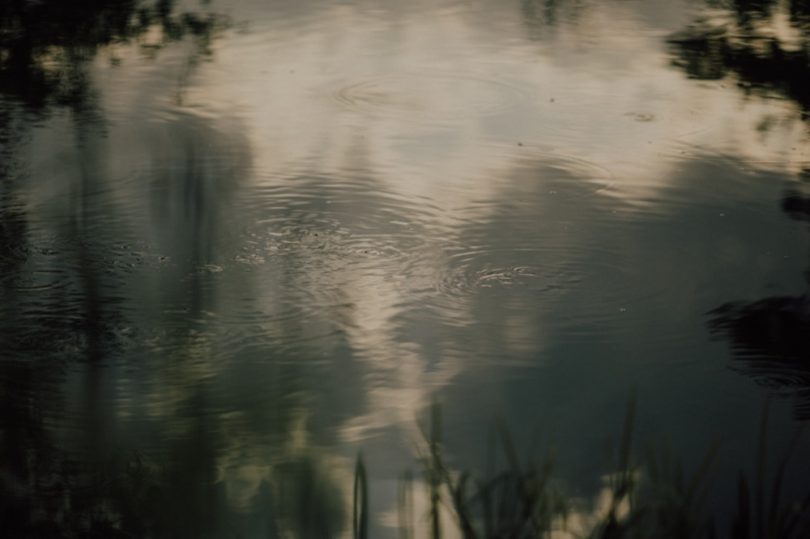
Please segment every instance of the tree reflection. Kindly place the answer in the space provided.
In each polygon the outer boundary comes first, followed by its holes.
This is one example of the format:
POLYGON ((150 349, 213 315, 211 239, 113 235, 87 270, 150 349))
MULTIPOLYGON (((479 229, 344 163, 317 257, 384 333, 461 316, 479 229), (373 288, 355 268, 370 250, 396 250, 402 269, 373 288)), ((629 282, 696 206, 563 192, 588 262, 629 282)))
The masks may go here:
POLYGON ((190 12, 176 13, 173 0, 159 0, 149 3, 138 0, 91 0, 69 4, 55 0, 30 1, 26 0, 11 0, 0 4, 0 94, 12 97, 30 110, 40 111, 49 105, 62 105, 72 107, 87 100, 91 89, 85 67, 102 47, 132 40, 149 32, 158 31, 161 38, 148 46, 157 48, 193 35, 203 52, 207 52, 213 31, 222 24, 221 18, 213 15, 201 15, 190 12))
MULTIPOLYGON (((704 80, 736 79, 738 86, 746 93, 765 97, 776 95, 795 101, 805 120, 810 106, 810 12, 810 4, 804 0, 792 0, 783 3, 772 0, 734 0, 729 7, 728 17, 716 16, 698 22, 669 40, 674 59, 672 64, 682 69, 692 78, 704 80), (788 25, 780 24, 780 17, 787 21, 788 25)), ((796 414, 802 419, 810 418, 810 331, 810 295, 806 293, 795 296, 775 296, 748 303, 734 302, 725 304, 712 311, 711 329, 714 333, 725 335, 730 339, 738 370, 752 377, 761 385, 795 394, 798 399, 796 414)), ((792 191, 785 194, 781 205, 784 212, 792 219, 810 222, 810 199, 797 192, 792 191)))
POLYGON ((805 0, 790 0, 786 5, 788 25, 784 27, 777 22, 777 14, 784 4, 771 0, 733 0, 730 21, 718 24, 715 18, 702 20, 669 39, 674 58, 673 65, 687 72, 690 77, 703 80, 718 80, 732 75, 736 78, 739 86, 747 92, 763 95, 776 94, 792 99, 805 111, 810 107, 810 52, 810 4, 805 0))
MULTIPOLYGON (((799 193, 795 191, 789 191, 784 197, 782 201, 782 209, 793 219, 803 221, 810 222, 810 197, 803 196, 799 193)), ((810 171, 808 171, 808 175, 810 176, 810 171)))
MULTIPOLYGON (((169 229, 167 248, 175 248, 178 270, 190 277, 188 286, 176 291, 174 304, 183 315, 137 311, 123 299, 133 296, 130 264, 117 246, 132 237, 121 201, 110 195, 110 148, 106 140, 104 110, 93 82, 92 62, 104 51, 127 43, 136 45, 147 58, 157 58, 158 50, 180 40, 192 39, 191 65, 211 53, 210 42, 224 21, 219 15, 179 11, 172 0, 94 0, 78 2, 12 0, 0 3, 0 352, 0 526, 7 537, 217 537, 249 528, 251 536, 307 535, 312 526, 341 526, 342 499, 315 452, 308 456, 292 451, 264 456, 282 463, 274 475, 265 473, 249 510, 266 518, 246 523, 245 509, 225 502, 230 476, 220 468, 223 454, 240 448, 228 439, 223 418, 209 413, 210 385, 191 374, 203 359, 211 360, 215 351, 201 344, 196 326, 213 301, 211 277, 197 270, 214 262, 214 232, 229 192, 223 179, 239 175, 240 169, 226 170, 196 153, 196 148, 221 149, 223 137, 203 122, 178 120, 181 155, 169 154, 161 172, 153 176, 158 224, 169 229), (152 325, 173 328, 162 346, 176 352, 140 350, 134 354, 164 360, 157 368, 179 373, 177 399, 159 404, 173 417, 143 417, 127 435, 158 440, 165 451, 144 456, 116 449, 118 420, 109 406, 113 363, 128 347, 126 328, 139 325, 138 318, 156 315, 152 325), (30 141, 34 120, 46 118, 64 112, 70 141, 57 173, 59 195, 50 215, 32 215, 26 196, 37 179, 21 158, 30 141), (297 485, 298 497, 279 497, 281 482, 297 485)), ((291 429, 294 399, 282 393, 277 404, 253 420, 266 428, 274 409, 281 410, 276 445, 284 445, 291 429)), ((238 166, 245 167, 245 154, 238 154, 238 166)), ((129 447, 145 446, 140 439, 129 447)))
MULTIPOLYGON (((726 336, 730 339, 735 358, 738 362, 737 370, 752 377, 763 386, 795 395, 797 401, 795 412, 798 419, 810 419, 810 317, 810 292, 794 296, 784 296, 770 297, 750 303, 736 302, 725 304, 712 311, 711 329, 715 332, 726 336)), ((783 198, 782 209, 792 218, 810 222, 810 198, 796 193, 789 193, 783 198)), ((805 274, 810 286, 810 267, 805 274)))
POLYGON ((529 37, 534 40, 542 40, 549 37, 549 33, 554 31, 561 22, 574 23, 590 8, 587 3, 579 1, 553 0, 521 0, 520 5, 522 20, 527 30, 529 37))

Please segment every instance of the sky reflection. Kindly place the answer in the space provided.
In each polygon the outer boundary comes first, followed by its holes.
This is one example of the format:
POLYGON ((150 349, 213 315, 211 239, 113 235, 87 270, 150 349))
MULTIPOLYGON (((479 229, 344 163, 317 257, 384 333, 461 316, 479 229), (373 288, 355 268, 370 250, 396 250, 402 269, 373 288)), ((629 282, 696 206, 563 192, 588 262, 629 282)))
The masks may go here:
MULTIPOLYGON (((96 470, 128 463, 143 489, 81 497, 80 518, 101 514, 106 526, 195 537, 237 528, 246 534, 316 536, 348 533, 352 466, 358 449, 366 453, 379 514, 392 514, 397 474, 413 463, 413 447, 424 441, 416 420, 436 395, 445 404, 448 448, 460 466, 480 457, 485 422, 501 413, 526 445, 537 427, 543 442, 565 448, 558 465, 576 495, 598 493, 606 464, 595 456, 616 428, 631 386, 643 402, 639 438, 669 434, 690 464, 717 436, 728 444, 721 469, 732 473, 751 456, 743 448, 764 392, 729 367, 726 341, 713 341, 706 314, 726 304, 724 328, 739 370, 772 388, 787 377, 796 388, 774 413, 774 447, 785 443, 807 389, 806 347, 791 348, 788 364, 774 364, 772 341, 749 342, 739 335, 790 302, 794 335, 806 328, 807 250, 805 175, 810 157, 807 134, 805 14, 802 2, 708 9, 691 3, 479 2, 212 2, 203 9, 192 3, 88 2, 72 16, 84 33, 60 21, 64 12, 53 2, 0 7, 0 66, 0 340, 0 385, 7 410, 0 423, 4 497, 19 515, 66 513, 52 490, 55 481, 71 493, 94 484, 96 470)), ((11 519, 22 530, 45 530, 46 520, 11 519)), ((59 518, 54 525, 80 531, 87 523, 59 518)), ((375 537, 387 530, 384 517, 372 524, 375 537)))

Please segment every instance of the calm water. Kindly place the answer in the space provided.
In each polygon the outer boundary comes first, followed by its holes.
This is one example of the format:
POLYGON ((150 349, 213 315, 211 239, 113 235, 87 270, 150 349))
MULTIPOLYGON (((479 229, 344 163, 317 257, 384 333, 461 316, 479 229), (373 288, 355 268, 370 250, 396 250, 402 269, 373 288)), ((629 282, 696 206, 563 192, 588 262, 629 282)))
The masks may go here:
MULTIPOLYGON (((353 459, 362 451, 370 474, 373 537, 396 537, 397 478, 404 469, 418 469, 419 421, 434 396, 442 405, 448 456, 460 468, 479 464, 491 422, 502 417, 522 449, 557 447, 557 471, 571 495, 590 501, 611 465, 605 448, 617 439, 628 397, 638 394, 637 440, 666 439, 689 466, 720 440, 717 474, 731 475, 752 461, 759 414, 766 396, 773 396, 769 441, 776 453, 810 414, 810 122, 810 7, 803 1, 715 2, 527 0, 345 1, 82 2, 4 0, 0 6, 0 489, 3 519, 23 537, 60 536, 107 517, 134 536, 204 537, 331 536, 349 534, 353 459), (133 468, 161 470, 160 489, 133 468)), ((789 482, 805 486, 810 475, 801 465, 789 482)))

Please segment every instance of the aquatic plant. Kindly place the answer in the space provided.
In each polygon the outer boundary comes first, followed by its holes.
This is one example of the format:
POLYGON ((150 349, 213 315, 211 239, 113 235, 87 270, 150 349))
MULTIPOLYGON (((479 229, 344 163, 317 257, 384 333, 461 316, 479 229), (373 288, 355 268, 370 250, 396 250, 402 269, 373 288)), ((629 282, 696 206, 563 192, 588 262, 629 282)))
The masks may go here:
MULTIPOLYGON (((787 499, 783 488, 790 461, 803 433, 798 429, 784 455, 778 460, 772 477, 768 481, 768 404, 764 406, 757 440, 758 447, 753 474, 739 469, 735 483, 725 484, 712 473, 720 445, 713 444, 695 469, 688 473, 672 451, 650 446, 641 459, 633 454, 633 430, 636 406, 631 398, 624 421, 614 472, 607 477, 601 503, 596 503, 593 508, 579 506, 565 494, 560 482, 554 478, 552 457, 521 462, 507 427, 499 424, 489 439, 487 471, 455 470, 448 465, 442 441, 441 410, 437 402, 431 406, 426 424, 422 425, 424 445, 419 456, 428 503, 424 520, 414 512, 414 478, 408 471, 401 476, 399 492, 399 534, 400 538, 458 536, 468 539, 488 538, 545 538, 580 537, 592 539, 637 538, 798 538, 810 536, 810 484, 799 499, 787 499), (732 514, 713 514, 707 502, 709 492, 725 488, 737 499, 736 507, 732 514), (503 457, 504 467, 496 468, 497 456, 503 457), (455 527, 450 530, 444 528, 449 522, 455 527)), ((355 472, 355 537, 367 537, 367 499, 369 495, 365 467, 359 459, 355 472), (358 521, 358 507, 362 508, 362 518, 358 521)))

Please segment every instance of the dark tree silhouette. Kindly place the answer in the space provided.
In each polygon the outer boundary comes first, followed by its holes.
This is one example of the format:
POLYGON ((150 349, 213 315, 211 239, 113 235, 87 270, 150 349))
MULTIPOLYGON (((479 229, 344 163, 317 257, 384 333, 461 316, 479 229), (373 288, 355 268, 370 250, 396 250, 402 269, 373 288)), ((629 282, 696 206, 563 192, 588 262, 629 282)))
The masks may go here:
POLYGON ((153 2, 138 0, 91 0, 69 3, 52 0, 31 1, 27 0, 8 0, 0 3, 0 94, 10 97, 30 110, 39 111, 53 104, 75 107, 87 99, 90 86, 84 66, 103 47, 111 44, 128 42, 153 28, 160 28, 162 38, 157 47, 191 36, 197 39, 201 51, 206 52, 214 31, 225 23, 222 18, 212 15, 200 15, 188 12, 179 14, 175 12, 173 0, 157 0, 153 2))
POLYGON ((806 0, 791 0, 788 5, 789 22, 797 37, 793 40, 780 39, 775 32, 768 31, 772 26, 772 17, 777 4, 774 0, 733 0, 731 8, 732 22, 720 25, 707 21, 699 21, 683 31, 670 37, 669 42, 673 56, 672 65, 684 70, 691 78, 706 80, 717 80, 732 76, 744 92, 763 95, 777 94, 795 101, 806 114, 810 105, 810 45, 810 3, 806 0))

